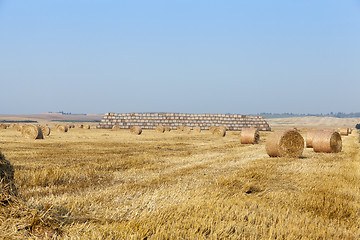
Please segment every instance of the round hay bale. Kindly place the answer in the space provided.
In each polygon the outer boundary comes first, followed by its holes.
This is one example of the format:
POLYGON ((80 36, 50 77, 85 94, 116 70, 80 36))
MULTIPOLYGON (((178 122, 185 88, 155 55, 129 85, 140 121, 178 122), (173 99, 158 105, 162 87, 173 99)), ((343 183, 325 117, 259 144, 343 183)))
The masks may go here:
POLYGON ((189 134, 190 132, 191 134, 191 128, 187 126, 185 126, 183 130, 184 132, 189 134))
POLYGON ((267 154, 271 157, 300 157, 302 154, 304 147, 304 140, 300 133, 294 130, 285 130, 281 131, 278 131, 271 134, 268 138, 266 142, 266 150, 267 154))
POLYGON ((342 148, 342 142, 341 135, 337 132, 321 131, 316 134, 313 138, 313 143, 312 141, 313 148, 315 152, 334 153, 336 153, 341 152, 342 148))
POLYGON ((161 126, 157 126, 155 130, 160 133, 164 133, 165 132, 165 128, 164 127, 160 125, 161 126))
POLYGON ((348 136, 349 133, 348 128, 342 128, 338 130, 340 131, 339 132, 341 136, 348 136))
POLYGON ((165 126, 165 131, 170 132, 171 130, 170 126, 165 126))
POLYGON ((229 129, 227 126, 223 125, 220 126, 220 127, 225 129, 225 131, 228 131, 229 129))
POLYGON ((241 144, 258 144, 260 139, 260 137, 259 130, 255 128, 243 128, 241 134, 241 144))
POLYGON ((13 129, 15 126, 14 122, 13 124, 12 122, 9 126, 9 128, 13 129))
POLYGON ((312 148, 313 146, 312 141, 313 143, 313 138, 318 132, 322 132, 319 130, 309 130, 308 132, 307 130, 306 141, 306 148, 312 148))
POLYGON ((84 127, 82 128, 86 129, 90 129, 90 125, 86 124, 82 126, 84 127))
POLYGON ((63 125, 58 125, 56 128, 57 131, 60 132, 67 132, 68 130, 67 126, 63 125))
POLYGON ((114 125, 112 128, 113 131, 117 131, 121 130, 120 126, 118 125, 114 125))
POLYGON ((182 130, 183 132, 184 128, 182 125, 178 125, 180 126, 177 126, 177 131, 181 132, 182 130))
POLYGON ((23 125, 19 124, 16 124, 14 127, 15 130, 18 131, 22 131, 23 125))
POLYGON ((41 125, 40 127, 43 134, 43 136, 49 136, 51 132, 50 128, 49 127, 45 125, 41 125))
POLYGON ((194 127, 193 131, 197 133, 200 133, 201 132, 201 128, 199 126, 195 126, 197 127, 194 127))
POLYGON ((225 129, 221 127, 217 127, 217 129, 216 127, 212 134, 219 137, 224 137, 226 134, 226 129, 225 129))
MULTIPOLYGON (((6 159, 4 155, 0 152, 0 193, 10 194, 12 195, 16 195, 17 193, 15 185, 14 176, 14 169, 10 162, 6 159)), ((3 198, 2 194, 0 194, 1 202, 4 203, 3 198)))
POLYGON ((24 137, 31 139, 42 139, 44 138, 40 127, 35 125, 29 124, 23 127, 21 132, 24 137))
POLYGON ((2 123, 1 125, 0 123, 0 129, 7 129, 8 125, 7 127, 7 124, 2 123))
POLYGON ((78 127, 79 128, 83 128, 85 126, 83 124, 79 124, 78 127))
POLYGON ((141 128, 137 126, 134 126, 130 128, 130 131, 132 134, 139 135, 142 133, 142 129, 141 128))
POLYGON ((210 125, 209 130, 213 135, 213 133, 217 127, 215 126, 211 126, 210 125))

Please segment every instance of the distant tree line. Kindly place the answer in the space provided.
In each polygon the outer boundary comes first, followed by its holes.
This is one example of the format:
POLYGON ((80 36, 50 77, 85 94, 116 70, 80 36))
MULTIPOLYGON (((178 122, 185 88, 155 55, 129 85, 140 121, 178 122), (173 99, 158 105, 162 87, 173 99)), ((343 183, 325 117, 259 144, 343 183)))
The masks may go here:
POLYGON ((337 112, 339 113, 329 112, 331 113, 323 114, 305 114, 287 113, 259 113, 259 115, 261 115, 265 118, 279 118, 296 117, 315 116, 322 117, 326 117, 345 118, 359 118, 360 116, 360 112, 353 113, 349 113, 337 112))

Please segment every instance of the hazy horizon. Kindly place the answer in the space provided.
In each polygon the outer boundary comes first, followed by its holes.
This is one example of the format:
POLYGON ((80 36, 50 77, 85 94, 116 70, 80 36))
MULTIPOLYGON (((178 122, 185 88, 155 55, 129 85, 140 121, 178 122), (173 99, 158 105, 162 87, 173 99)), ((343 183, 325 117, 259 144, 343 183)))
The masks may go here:
POLYGON ((58 0, 50 1, 0 0, 0 82, 2 86, 0 114, 34 114, 59 111, 78 113, 101 114, 107 112, 160 112, 256 114, 264 112, 281 113, 291 112, 308 114, 338 112, 359 112, 358 103, 360 99, 358 88, 360 73, 360 1, 337 1, 333 0, 305 1, 266 0, 250 1, 110 1, 58 0))

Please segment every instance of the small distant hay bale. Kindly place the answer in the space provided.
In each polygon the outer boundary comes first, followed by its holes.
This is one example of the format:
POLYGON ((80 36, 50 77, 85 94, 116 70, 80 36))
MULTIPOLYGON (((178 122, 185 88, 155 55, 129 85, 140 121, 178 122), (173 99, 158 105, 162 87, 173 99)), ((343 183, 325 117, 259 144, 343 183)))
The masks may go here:
POLYGON ((117 131, 121 130, 120 126, 118 125, 114 125, 112 128, 113 131, 117 131))
POLYGON ((209 129, 210 132, 213 133, 217 127, 215 126, 210 126, 209 129))
POLYGON ((319 130, 309 130, 308 132, 307 130, 306 139, 306 148, 312 148, 313 146, 313 144, 312 144, 314 136, 319 132, 322 132, 319 130))
POLYGON ((66 125, 57 125, 56 130, 59 132, 68 132, 68 129, 66 125))
POLYGON ((23 127, 21 132, 23 137, 25 137, 31 139, 44 139, 42 132, 40 127, 36 125, 28 124, 23 127))
POLYGON ((260 137, 259 130, 255 128, 243 128, 241 132, 241 144, 258 144, 260 139, 260 137))
POLYGON ((43 136, 49 136, 51 132, 50 128, 49 127, 45 125, 41 125, 40 127, 43 134, 43 136))
POLYGON ((82 128, 86 129, 90 129, 90 125, 86 124, 82 126, 84 127, 82 128))
POLYGON ((341 136, 348 136, 349 132, 349 129, 347 128, 343 128, 339 129, 339 132, 341 136))
POLYGON ((7 129, 8 125, 3 123, 1 124, 0 125, 0 129, 7 129))
POLYGON ((83 124, 79 124, 78 127, 79 128, 83 128, 85 126, 83 124))
POLYGON ((183 130, 184 132, 189 134, 190 132, 191 134, 191 128, 189 126, 185 126, 183 130))
POLYGON ((199 126, 195 126, 197 127, 194 127, 193 131, 197 133, 200 133, 201 132, 201 128, 199 126))
POLYGON ((166 132, 170 132, 171 130, 170 126, 165 126, 165 130, 166 132))
POLYGON ((12 122, 9 126, 9 128, 13 129, 15 126, 14 122, 13 124, 12 122))
POLYGON ((300 133, 292 129, 293 130, 288 130, 278 131, 271 134, 268 138, 266 142, 266 150, 267 154, 271 157, 292 157, 297 158, 301 156, 303 152, 304 148, 304 140, 300 133))
POLYGON ((313 143, 312 141, 313 148, 315 152, 332 153, 336 153, 341 152, 342 148, 342 141, 341 136, 338 132, 332 131, 334 132, 326 131, 321 131, 316 134, 313 138, 313 143))
POLYGON ((182 125, 178 125, 180 126, 177 126, 177 131, 181 132, 182 130, 183 132, 184 128, 182 125))
POLYGON ((211 133, 215 136, 220 137, 225 137, 226 133, 226 129, 222 127, 216 127, 214 131, 211 133))
POLYGON ((165 128, 163 126, 159 125, 160 126, 157 126, 155 130, 157 131, 155 132, 164 133, 165 132, 165 128))
POLYGON ((18 131, 22 131, 23 127, 24 126, 20 124, 16 124, 14 127, 15 130, 18 131))
POLYGON ((139 135, 143 132, 142 131, 141 127, 135 126, 134 126, 130 128, 130 131, 132 134, 139 135))

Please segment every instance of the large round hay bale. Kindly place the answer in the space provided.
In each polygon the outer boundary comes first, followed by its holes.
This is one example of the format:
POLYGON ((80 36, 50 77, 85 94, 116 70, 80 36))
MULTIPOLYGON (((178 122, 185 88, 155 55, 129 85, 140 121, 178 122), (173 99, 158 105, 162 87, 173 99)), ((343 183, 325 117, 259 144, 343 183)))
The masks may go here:
POLYGON ((118 125, 114 125, 112 128, 113 131, 117 131, 121 130, 120 126, 118 125))
POLYGON ((177 131, 182 132, 184 129, 185 128, 181 125, 180 125, 178 126, 177 127, 177 131))
POLYGON ((184 132, 189 134, 190 132, 191 134, 191 128, 189 126, 185 126, 183 130, 184 132))
POLYGON ((306 148, 312 148, 313 146, 312 141, 313 143, 313 138, 318 132, 322 132, 319 130, 309 130, 308 132, 307 130, 306 139, 306 148))
POLYGON ((266 141, 266 150, 267 154, 271 157, 299 157, 302 155, 304 148, 304 140, 300 133, 294 130, 284 130, 282 131, 278 131, 271 134, 266 141))
POLYGON ((243 128, 241 134, 241 144, 258 144, 260 139, 260 137, 259 130, 255 128, 243 128))
POLYGON ((132 134, 139 135, 142 133, 142 129, 141 128, 137 126, 134 126, 130 128, 130 131, 132 134))
POLYGON ((226 134, 226 129, 222 127, 219 127, 215 128, 215 129, 212 134, 219 137, 224 137, 226 134))
POLYGON ((157 131, 155 132, 164 133, 165 132, 165 128, 164 127, 160 125, 161 126, 157 126, 155 130, 157 131))
POLYGON ((341 152, 342 148, 342 142, 341 135, 337 132, 321 131, 323 132, 319 132, 314 136, 312 144, 315 152, 334 153, 336 153, 341 152))
POLYGON ((19 124, 16 124, 14 127, 15 130, 18 131, 22 131, 23 125, 19 124))
POLYGON ((170 132, 171 130, 170 126, 165 126, 165 131, 170 132))
POLYGON ((0 124, 0 129, 7 129, 8 125, 4 123, 0 124))
POLYGON ((194 127, 193 131, 197 133, 200 133, 201 132, 201 128, 199 126, 195 126, 197 127, 194 127))
POLYGON ((42 139, 44 138, 40 127, 35 125, 29 124, 23 127, 21 132, 24 137, 32 139, 42 139))
POLYGON ((340 131, 339 132, 341 136, 348 136, 349 132, 348 128, 342 128, 338 130, 340 131))
POLYGON ((213 135, 213 133, 217 127, 215 126, 211 126, 210 125, 209 130, 213 135))
POLYGON ((2 198, 7 196, 3 196, 3 194, 7 194, 16 195, 16 188, 14 182, 14 169, 10 162, 6 159, 4 155, 0 152, 0 195, 1 201, 3 204, 5 199, 2 198))
POLYGON ((51 131, 49 127, 45 125, 41 125, 40 127, 43 134, 43 136, 49 136, 51 131))
POLYGON ((57 131, 60 132, 67 132, 68 130, 67 126, 63 125, 58 125, 56 128, 57 131))

